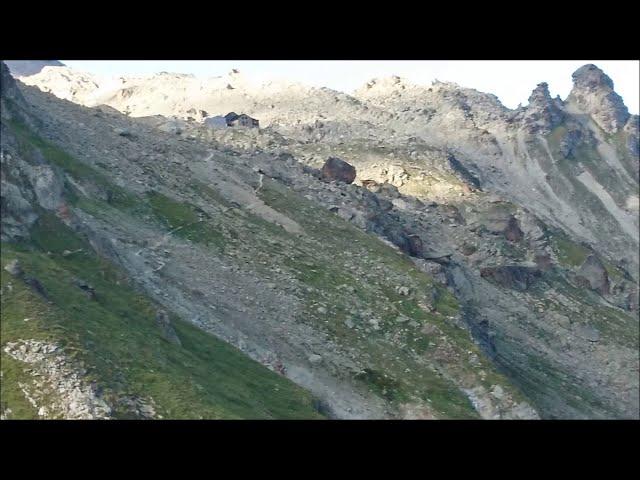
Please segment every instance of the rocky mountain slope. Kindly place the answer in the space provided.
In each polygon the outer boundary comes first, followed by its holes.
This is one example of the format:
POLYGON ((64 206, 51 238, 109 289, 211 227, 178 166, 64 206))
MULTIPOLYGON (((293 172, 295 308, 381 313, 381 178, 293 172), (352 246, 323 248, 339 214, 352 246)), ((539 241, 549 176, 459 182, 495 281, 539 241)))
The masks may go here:
MULTIPOLYGON (((585 66, 574 73, 574 87, 567 100, 551 99, 546 84, 539 85, 532 93, 529 105, 518 110, 508 110, 494 96, 439 81, 428 87, 413 85, 397 77, 371 81, 352 96, 326 89, 311 88, 296 84, 272 83, 254 86, 237 71, 216 79, 199 79, 192 76, 166 73, 148 77, 118 79, 119 83, 84 76, 65 68, 47 68, 41 74, 25 79, 27 83, 48 89, 58 96, 86 105, 106 104, 136 117, 158 115, 198 120, 205 114, 224 114, 230 111, 242 111, 261 120, 261 124, 299 145, 286 145, 286 151, 317 153, 315 167, 325 160, 323 148, 334 149, 338 144, 358 170, 360 179, 391 179, 408 194, 424 189, 429 171, 403 174, 397 167, 447 166, 449 154, 486 189, 501 194, 519 204, 530 206, 536 215, 624 264, 637 281, 638 261, 638 115, 631 116, 614 89, 612 81, 595 66, 585 66), (428 147, 444 154, 445 160, 429 158, 428 147), (83 85, 69 95, 69 77, 83 85), (376 150, 384 150, 384 155, 378 157, 376 150), (397 153, 400 158, 389 161, 397 153), (407 149, 413 143, 417 148, 407 149)), ((285 146, 279 137, 269 141, 276 149, 285 146)))
MULTIPOLYGON (((91 179, 97 188, 108 188, 107 179, 37 135, 47 122, 35 114, 2 65, 2 235, 1 338, 2 342, 0 404, 2 419, 216 418, 323 418, 312 396, 281 376, 251 360, 236 349, 193 326, 138 289, 124 270, 101 253, 101 245, 109 245, 110 239, 75 230, 82 222, 73 206, 79 198, 74 193, 75 178, 91 179)), ((117 195, 125 191, 116 188, 117 195)))
MULTIPOLYGON (((235 71, 226 77, 207 80, 176 74, 102 80, 59 66, 22 80, 74 103, 3 78, 2 234, 4 267, 17 259, 28 275, 3 272, 3 300, 25 309, 5 283, 37 297, 56 289, 62 294, 47 308, 59 308, 67 289, 99 298, 114 282, 97 284, 97 264, 81 264, 83 280, 46 283, 55 264, 68 270, 77 257, 87 255, 112 268, 159 312, 140 323, 181 353, 185 348, 184 332, 171 325, 195 325, 191 347, 220 338, 280 375, 275 377, 300 404, 292 410, 304 417, 304 397, 285 378, 313 393, 314 414, 344 418, 638 418, 638 117, 629 115, 606 75, 591 65, 574 73, 574 89, 567 100, 551 99, 544 83, 535 88, 528 106, 512 112, 493 96, 443 83, 421 88, 397 78, 371 81, 354 95, 290 84, 251 85, 235 71), (233 110, 257 117, 266 128, 213 130, 200 123, 204 117, 233 110), (345 183, 338 163, 324 165, 328 157, 339 157, 355 167, 356 183, 345 183), (55 248, 47 242, 59 237, 65 240, 55 248)), ((51 350, 31 331, 6 338, 3 312, 3 353, 22 366, 19 348, 51 350)), ((119 398, 132 396, 118 393, 138 385, 133 377, 116 381, 96 366, 89 367, 96 382, 119 398)), ((89 353, 101 341, 122 349, 117 338, 94 340, 69 319, 82 343, 78 350, 89 353)), ((106 305, 125 336, 126 322, 140 315, 106 305)), ((281 408, 285 397, 262 391, 272 406, 281 408)), ((159 410, 174 402, 158 393, 152 397, 159 410)), ((161 364, 169 353, 158 351, 153 354, 161 364)), ((214 368, 200 356, 201 368, 214 368)), ((4 378, 2 386, 19 384, 4 378)), ((201 386, 213 402, 208 385, 201 386)))

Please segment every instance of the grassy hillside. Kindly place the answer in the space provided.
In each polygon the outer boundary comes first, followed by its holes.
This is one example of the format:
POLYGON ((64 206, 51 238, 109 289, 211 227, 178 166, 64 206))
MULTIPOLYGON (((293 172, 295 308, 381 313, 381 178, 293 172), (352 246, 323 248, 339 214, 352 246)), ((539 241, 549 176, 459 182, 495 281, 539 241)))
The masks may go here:
POLYGON ((278 418, 321 418, 314 408, 312 396, 281 376, 253 361, 231 346, 176 318, 172 322, 182 347, 166 341, 155 321, 156 307, 149 299, 135 291, 122 273, 94 254, 91 248, 51 215, 44 215, 33 230, 33 243, 29 245, 2 244, 2 315, 1 319, 2 367, 2 410, 11 409, 13 418, 38 418, 35 410, 20 391, 19 384, 29 384, 30 376, 24 364, 8 356, 3 350, 8 342, 31 339, 55 342, 76 362, 86 367, 88 378, 104 388, 104 398, 115 407, 115 418, 130 418, 132 413, 118 407, 118 398, 134 396, 151 397, 155 403, 157 413, 165 418, 259 419, 278 418), (3 269, 12 259, 18 259, 27 277, 36 277, 44 287, 48 300, 3 269), (73 281, 80 278, 95 288, 96 298, 91 300, 73 281), (63 250, 81 251, 65 256, 63 250))

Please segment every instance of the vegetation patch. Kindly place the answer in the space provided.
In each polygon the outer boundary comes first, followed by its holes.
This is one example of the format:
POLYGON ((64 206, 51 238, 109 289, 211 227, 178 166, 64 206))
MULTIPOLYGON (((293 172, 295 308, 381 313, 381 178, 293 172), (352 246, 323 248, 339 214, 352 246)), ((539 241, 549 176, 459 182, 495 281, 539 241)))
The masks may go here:
POLYGON ((591 253, 591 250, 586 247, 569 240, 564 234, 557 232, 552 235, 552 246, 556 254, 561 265, 572 267, 578 267, 582 265, 586 259, 591 253))
POLYGON ((147 194, 147 198, 150 206, 155 217, 177 236, 181 237, 194 242, 214 247, 223 252, 226 241, 225 237, 221 230, 216 228, 212 225, 210 216, 202 210, 187 203, 179 202, 172 199, 156 191, 147 194))
MULTIPOLYGON (((118 404, 117 399, 127 396, 152 397, 158 414, 166 418, 322 418, 314 407, 311 395, 284 378, 250 359, 233 347, 175 317, 170 319, 183 346, 177 346, 165 340, 155 322, 157 306, 130 285, 125 274, 95 255, 87 243, 51 215, 44 215, 33 228, 33 244, 20 247, 10 244, 2 244, 2 268, 12 259, 18 259, 26 276, 36 278, 44 288, 50 301, 45 300, 23 281, 2 270, 2 345, 22 339, 34 339, 55 342, 62 346, 67 356, 88 366, 87 379, 94 380, 104 389, 104 398, 115 406, 115 418, 130 418, 134 414, 118 404), (91 299, 75 284, 78 277, 95 289, 95 298, 91 299), (68 249, 82 249, 72 255, 61 254, 68 249)), ((17 383, 27 381, 29 377, 23 365, 11 359, 3 352, 2 405, 13 412, 12 418, 35 418, 37 412, 25 401, 17 383)))

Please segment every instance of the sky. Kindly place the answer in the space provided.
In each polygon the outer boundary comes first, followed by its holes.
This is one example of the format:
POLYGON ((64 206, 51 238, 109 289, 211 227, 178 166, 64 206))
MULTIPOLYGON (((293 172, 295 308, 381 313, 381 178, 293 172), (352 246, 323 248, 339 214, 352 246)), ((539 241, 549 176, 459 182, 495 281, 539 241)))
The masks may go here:
POLYGON ((417 84, 429 84, 434 80, 454 82, 462 86, 494 94, 509 108, 516 108, 519 104, 526 105, 531 92, 539 82, 547 82, 552 96, 566 98, 572 86, 571 74, 582 65, 592 63, 601 68, 613 81, 616 92, 621 95, 630 112, 639 114, 640 62, 633 60, 601 60, 503 61, 365 61, 285 60, 274 61, 264 60, 210 61, 150 60, 106 61, 60 60, 71 68, 100 75, 140 75, 157 73, 162 71, 193 74, 202 78, 225 75, 235 67, 252 82, 282 79, 299 82, 309 85, 329 88, 350 93, 372 79, 397 75, 417 84))

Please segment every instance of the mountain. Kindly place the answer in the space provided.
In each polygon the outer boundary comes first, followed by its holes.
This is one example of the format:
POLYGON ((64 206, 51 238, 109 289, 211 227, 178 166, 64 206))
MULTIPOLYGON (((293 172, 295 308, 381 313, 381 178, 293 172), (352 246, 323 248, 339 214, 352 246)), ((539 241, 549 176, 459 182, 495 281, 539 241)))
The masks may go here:
MULTIPOLYGON (((545 83, 534 89, 527 107, 509 111, 493 96, 447 83, 419 86, 396 77, 370 81, 353 95, 286 82, 253 85, 237 71, 213 80, 167 73, 144 77, 104 79, 60 67, 21 79, 28 87, 3 74, 2 127, 3 354, 14 367, 3 374, 3 409, 32 416, 29 365, 56 372, 39 353, 57 346, 59 355, 82 359, 79 383, 95 384, 94 394, 117 418, 134 397, 165 418, 211 416, 214 410, 247 418, 298 416, 348 418, 638 418, 638 117, 629 114, 608 77, 595 66, 584 66, 574 74, 574 88, 566 100, 551 98, 545 83), (260 119, 261 129, 206 127, 202 119, 232 111, 260 119), (205 382, 225 357, 214 350, 235 352, 220 382, 205 382), (336 156, 355 167, 355 183, 342 176, 341 163, 327 158, 336 156), (181 395, 196 395, 199 404, 191 410, 181 403, 181 395), (244 367, 255 369, 255 381, 238 374, 244 367), (142 387, 148 375, 155 387, 142 387)), ((129 406, 126 415, 145 416, 129 406)))
POLYGON ((9 68, 11 75, 17 78, 20 77, 24 77, 34 75, 40 73, 44 68, 49 66, 56 67, 63 67, 64 64, 55 60, 16 60, 12 61, 5 61, 6 66, 9 68))

